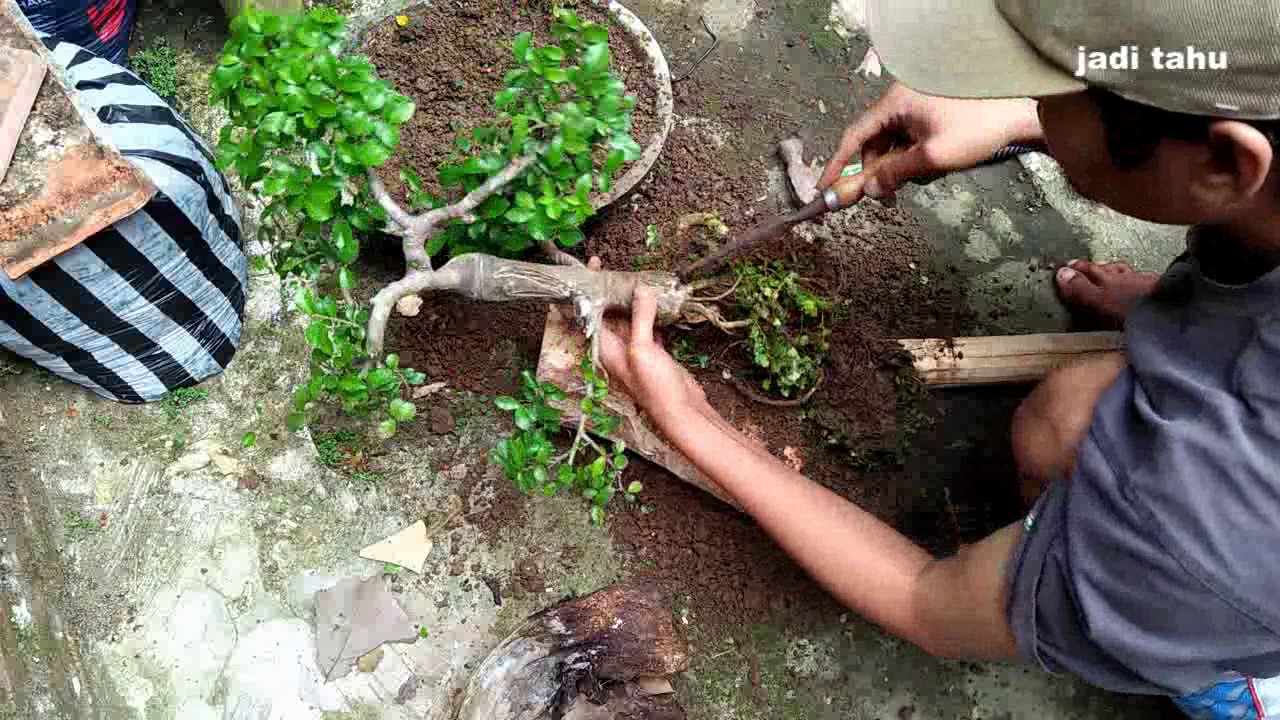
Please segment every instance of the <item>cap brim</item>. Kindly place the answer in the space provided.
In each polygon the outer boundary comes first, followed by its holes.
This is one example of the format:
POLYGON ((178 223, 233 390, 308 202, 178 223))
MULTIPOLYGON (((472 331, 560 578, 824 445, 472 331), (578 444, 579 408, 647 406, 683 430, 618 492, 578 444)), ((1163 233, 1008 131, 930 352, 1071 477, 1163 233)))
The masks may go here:
POLYGON ((922 93, 948 97, 983 98, 1038 97, 1076 92, 1085 89, 1084 83, 1045 58, 1009 23, 996 6, 996 0, 868 0, 868 27, 873 44, 884 66, 903 84, 922 93))

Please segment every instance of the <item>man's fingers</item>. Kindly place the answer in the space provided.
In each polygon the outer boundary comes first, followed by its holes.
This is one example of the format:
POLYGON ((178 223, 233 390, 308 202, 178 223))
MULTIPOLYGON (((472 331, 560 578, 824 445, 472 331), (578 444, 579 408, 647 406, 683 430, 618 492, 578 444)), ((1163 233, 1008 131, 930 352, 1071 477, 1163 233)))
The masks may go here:
POLYGON ((875 135, 883 130, 885 126, 886 110, 880 103, 871 108, 844 132, 838 149, 826 166, 817 186, 820 190, 824 190, 837 180, 850 159, 861 152, 865 144, 875 135))
POLYGON ((632 317, 631 336, 630 340, 633 345, 645 345, 654 343, 654 327, 657 311, 657 299, 654 290, 638 283, 634 293, 631 311, 632 317))
POLYGON ((888 153, 883 156, 873 171, 873 177, 869 178, 864 186, 864 194, 877 199, 891 197, 903 182, 912 178, 926 175, 931 172, 926 155, 921 145, 917 144, 901 150, 888 153))

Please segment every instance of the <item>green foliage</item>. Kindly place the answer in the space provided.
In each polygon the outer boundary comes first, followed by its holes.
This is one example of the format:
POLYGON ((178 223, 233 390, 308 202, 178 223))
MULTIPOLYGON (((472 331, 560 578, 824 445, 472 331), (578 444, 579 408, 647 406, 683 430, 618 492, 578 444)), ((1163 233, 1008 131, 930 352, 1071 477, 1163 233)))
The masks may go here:
POLYGON ((332 432, 318 433, 314 436, 314 442, 320 463, 329 467, 336 467, 343 461, 345 457, 353 454, 359 450, 360 438, 358 434, 350 430, 340 430, 332 432))
POLYGON ((368 308, 351 297, 357 281, 353 266, 360 250, 359 235, 381 226, 388 218, 368 193, 366 170, 386 163, 399 143, 399 127, 415 113, 414 104, 378 77, 367 57, 339 53, 347 40, 346 22, 332 7, 320 6, 302 15, 277 15, 249 9, 234 19, 220 62, 211 75, 212 98, 225 106, 232 121, 222 129, 217 150, 217 167, 235 173, 266 202, 259 237, 271 246, 270 265, 280 276, 301 278, 321 287, 326 276, 340 293, 337 297, 304 287, 297 292, 294 305, 309 318, 304 335, 311 349, 311 379, 294 390, 293 411, 286 420, 291 431, 303 428, 312 403, 335 400, 345 411, 360 417, 377 417, 379 434, 388 437, 417 414, 413 404, 403 400, 404 386, 425 382, 423 374, 400 367, 395 354, 380 360, 365 357, 368 308))
POLYGON ((710 359, 708 354, 700 352, 688 337, 677 337, 672 346, 672 357, 684 365, 695 366, 701 369, 707 368, 710 359))
MULTIPOLYGON (((507 478, 525 494, 540 494, 550 497, 563 490, 578 491, 590 504, 590 518, 594 525, 604 525, 606 509, 616 495, 621 494, 628 503, 635 503, 643 488, 639 482, 623 487, 620 476, 628 463, 624 442, 615 442, 609 447, 599 444, 584 431, 577 435, 568 451, 557 456, 551 439, 560 429, 561 411, 550 404, 566 400, 565 392, 552 383, 539 382, 529 371, 522 372, 521 398, 498 397, 494 404, 501 410, 512 413, 516 430, 513 434, 499 441, 492 454, 493 461, 504 469, 507 478), (581 458, 581 451, 588 448, 595 453, 581 458)), ((604 438, 617 432, 621 420, 604 410, 603 401, 608 395, 608 381, 594 371, 589 360, 585 358, 580 370, 584 382, 583 395, 578 407, 587 419, 584 428, 604 438)))
POLYGON ((748 338, 752 361, 768 374, 762 385, 764 389, 789 398, 812 387, 818 382, 828 346, 829 329, 827 323, 833 303, 803 287, 799 274, 784 269, 781 263, 775 262, 763 266, 739 265, 735 271, 739 282, 736 297, 740 309, 749 323, 748 338))
POLYGON ((646 248, 651 250, 659 247, 661 243, 661 237, 658 227, 654 224, 650 224, 646 226, 645 239, 646 248))
POLYGON ((172 419, 179 417, 189 407, 208 398, 208 391, 201 388, 192 387, 190 388, 180 388, 165 394, 160 403, 167 416, 172 419))
MULTIPOLYGON (((608 192, 623 165, 639 158, 642 150, 630 133, 635 97, 626 96, 623 81, 612 71, 608 29, 597 23, 581 20, 572 11, 556 8, 552 30, 558 44, 536 47, 530 32, 520 33, 512 43, 515 66, 505 77, 505 87, 494 95, 496 121, 455 139, 456 159, 439 167, 439 182, 446 190, 470 192, 518 158, 535 152, 541 159, 514 182, 479 206, 474 224, 456 221, 426 248, 432 256, 446 247, 453 255, 477 250, 510 257, 531 248, 536 242, 550 240, 563 247, 574 247, 584 240, 579 226, 594 213, 589 197, 593 191, 608 192)), ((410 182, 417 206, 436 207, 443 201, 424 194, 410 182)))
POLYGON ((173 49, 162 39, 133 56, 130 61, 132 69, 162 98, 173 99, 177 94, 177 58, 173 49))

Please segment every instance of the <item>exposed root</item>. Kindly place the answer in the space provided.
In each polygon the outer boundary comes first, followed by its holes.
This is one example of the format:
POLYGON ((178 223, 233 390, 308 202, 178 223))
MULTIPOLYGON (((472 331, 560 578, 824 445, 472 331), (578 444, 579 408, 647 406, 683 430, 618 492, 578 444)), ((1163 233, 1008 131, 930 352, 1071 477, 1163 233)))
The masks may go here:
POLYGON ((739 378, 735 377, 733 385, 736 390, 752 401, 773 407, 788 408, 800 407, 809 402, 824 383, 826 376, 825 371, 813 386, 801 397, 788 400, 783 400, 766 397, 758 393, 739 378))
POLYGON ((688 313, 702 317, 726 333, 731 333, 749 326, 751 322, 747 320, 735 321, 726 321, 718 310, 700 302, 690 301, 685 303, 685 309, 688 313))
POLYGON ((548 240, 543 240, 538 242, 539 249, 546 257, 557 265, 566 266, 584 266, 584 264, 577 258, 562 250, 555 245, 554 241, 548 240))

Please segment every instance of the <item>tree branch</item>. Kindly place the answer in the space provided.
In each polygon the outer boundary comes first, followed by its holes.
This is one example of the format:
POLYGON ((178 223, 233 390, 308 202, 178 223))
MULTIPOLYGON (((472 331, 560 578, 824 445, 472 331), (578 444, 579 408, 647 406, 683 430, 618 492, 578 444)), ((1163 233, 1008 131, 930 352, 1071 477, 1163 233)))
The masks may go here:
POLYGON ((574 305, 578 317, 594 322, 608 311, 629 309, 636 286, 642 283, 654 290, 658 298, 659 321, 669 323, 684 319, 687 308, 688 291, 672 274, 655 272, 595 271, 582 266, 558 266, 509 260, 483 254, 465 254, 456 257, 436 271, 410 270, 405 277, 381 290, 373 299, 368 329, 368 350, 371 357, 379 357, 383 349, 386 325, 396 303, 403 297, 432 290, 447 290, 481 301, 528 301, 574 305))
MULTIPOLYGON (((430 211, 415 220, 429 229, 428 236, 434 235, 435 227, 454 219, 465 218, 492 195, 513 181, 537 161, 539 155, 535 152, 521 157, 508 164, 502 171, 491 177, 483 184, 452 205, 430 211)), ((467 220, 468 224, 474 220, 467 220)))

